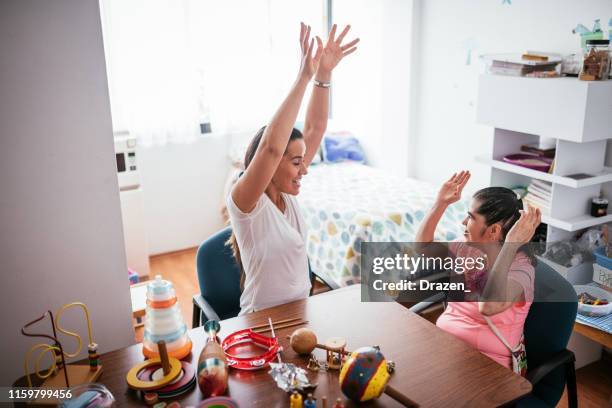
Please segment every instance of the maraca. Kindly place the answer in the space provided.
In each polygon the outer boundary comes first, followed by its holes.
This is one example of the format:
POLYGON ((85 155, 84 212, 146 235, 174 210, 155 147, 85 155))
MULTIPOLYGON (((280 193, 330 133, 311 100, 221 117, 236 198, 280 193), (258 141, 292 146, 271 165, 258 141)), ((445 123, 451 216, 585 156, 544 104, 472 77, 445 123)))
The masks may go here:
POLYGON ((228 370, 226 358, 222 348, 218 341, 217 334, 220 329, 220 325, 218 321, 214 320, 209 320, 204 324, 204 329, 208 336, 207 342, 199 357, 197 369, 197 376, 198 384, 204 398, 221 395, 225 393, 228 381, 228 370))
POLYGON ((390 369, 384 356, 378 347, 362 347, 352 352, 350 356, 345 362, 341 369, 339 376, 339 382, 343 393, 350 399, 356 402, 362 402, 377 398, 384 392, 388 395, 406 406, 418 406, 414 402, 397 390, 388 384, 390 377, 390 369))

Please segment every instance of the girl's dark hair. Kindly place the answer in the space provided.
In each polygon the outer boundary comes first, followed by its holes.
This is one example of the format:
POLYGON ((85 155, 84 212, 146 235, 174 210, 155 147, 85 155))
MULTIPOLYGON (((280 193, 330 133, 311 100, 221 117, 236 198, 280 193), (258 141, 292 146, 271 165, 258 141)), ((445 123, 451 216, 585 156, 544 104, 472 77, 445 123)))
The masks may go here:
MULTIPOLYGON (((480 204, 476 212, 484 217, 486 225, 489 226, 497 223, 501 223, 502 242, 504 241, 508 232, 520 217, 520 212, 523 208, 523 203, 521 199, 517 197, 516 192, 504 187, 487 187, 476 192, 473 196, 474 199, 478 200, 480 204)), ((530 245, 526 244, 519 249, 530 259, 531 264, 535 266, 537 261, 530 245)))
MULTIPOLYGON (((252 161, 258 148, 264 133, 266 126, 264 126, 260 129, 259 129, 252 139, 247 148, 244 159, 244 169, 245 171, 252 161)), ((240 251, 236 239, 235 233, 232 230, 232 234, 226 244, 230 246, 233 254, 240 269, 241 273, 240 284, 241 290, 244 289, 245 274, 241 259, 240 251)), ((295 140, 303 139, 303 135, 300 130, 293 127, 288 143, 295 140)))

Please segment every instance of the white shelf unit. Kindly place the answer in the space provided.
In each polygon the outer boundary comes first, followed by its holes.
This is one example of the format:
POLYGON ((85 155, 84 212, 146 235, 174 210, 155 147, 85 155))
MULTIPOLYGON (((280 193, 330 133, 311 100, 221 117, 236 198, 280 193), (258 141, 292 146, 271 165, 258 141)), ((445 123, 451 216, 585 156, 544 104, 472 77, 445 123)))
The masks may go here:
POLYGON ((576 78, 561 78, 543 79, 494 75, 481 75, 479 81, 477 122, 493 127, 493 149, 489 155, 476 157, 477 161, 491 168, 491 185, 511 187, 519 185, 527 186, 533 178, 552 183, 549 214, 543 215, 543 222, 548 225, 547 241, 551 242, 569 238, 580 230, 612 221, 612 214, 602 217, 591 217, 590 212, 590 202, 592 198, 600 195, 603 183, 612 182, 612 169, 604 165, 607 139, 612 138, 612 81, 590 82, 580 81, 576 78), (521 144, 539 143, 541 138, 555 139, 556 150, 554 170, 550 174, 514 165, 503 161, 504 156, 513 153, 519 153, 521 144), (573 176, 580 173, 590 176, 579 178, 573 176))

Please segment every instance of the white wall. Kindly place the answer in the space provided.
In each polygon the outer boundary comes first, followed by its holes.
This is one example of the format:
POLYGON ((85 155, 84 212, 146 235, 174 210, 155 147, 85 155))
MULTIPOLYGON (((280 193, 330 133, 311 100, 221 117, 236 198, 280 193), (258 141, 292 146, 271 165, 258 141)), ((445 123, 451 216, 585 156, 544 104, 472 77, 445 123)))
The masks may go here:
POLYGON ((411 148, 410 123, 411 98, 410 87, 412 72, 411 58, 413 51, 413 30, 412 19, 414 2, 406 0, 334 0, 333 21, 342 27, 346 24, 351 24, 351 30, 346 39, 360 38, 357 51, 341 62, 334 72, 332 100, 335 126, 347 128, 353 131, 363 144, 370 164, 403 176, 408 176, 410 166, 409 153, 411 148))
MULTIPOLYGON (((0 270, 2 274, 0 319, 2 323, 0 384, 7 385, 23 374, 23 355, 33 342, 20 335, 20 327, 49 309, 56 310, 63 304, 78 300, 88 304, 93 322, 94 339, 104 352, 133 343, 131 312, 112 136, 112 130, 98 4, 98 0, 3 0, 0 4, 0 153, 0 270)), ((86 334, 85 327, 75 316, 66 316, 66 326, 86 334)), ((67 350, 73 350, 74 344, 66 340, 67 350)))
POLYGON ((150 254, 153 255, 198 246, 208 237, 223 227, 220 210, 222 203, 223 188, 230 168, 228 153, 229 137, 209 135, 202 137, 193 143, 153 146, 141 148, 140 163, 146 222, 150 254))
POLYGON ((457 169, 468 168, 475 174, 468 186, 471 191, 489 183, 489 169, 474 162, 474 156, 491 151, 492 133, 490 128, 475 124, 478 66, 477 55, 486 53, 515 52, 534 50, 567 53, 576 52, 579 48, 579 37, 570 31, 580 22, 591 28, 594 18, 600 18, 603 27, 612 15, 612 3, 608 0, 575 1, 571 0, 542 0, 538 1, 514 0, 510 6, 498 0, 420 0, 420 13, 417 18, 421 25, 419 46, 420 56, 416 61, 419 73, 416 142, 412 147, 413 157, 416 163, 413 175, 417 178, 438 183, 457 169), (475 49, 472 53, 472 65, 465 65, 470 47, 475 49))

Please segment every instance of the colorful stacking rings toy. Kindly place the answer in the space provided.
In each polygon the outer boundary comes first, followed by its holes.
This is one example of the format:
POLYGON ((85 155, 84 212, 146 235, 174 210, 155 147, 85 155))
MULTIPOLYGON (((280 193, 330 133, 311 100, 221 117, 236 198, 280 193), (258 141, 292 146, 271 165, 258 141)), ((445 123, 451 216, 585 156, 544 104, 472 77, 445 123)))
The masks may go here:
MULTIPOLYGON (((182 371, 177 378, 167 385, 154 391, 159 395, 159 398, 168 398, 180 395, 190 390, 196 384, 195 374, 195 370, 191 364, 185 362, 181 362, 182 371)), ((140 371, 137 375, 138 379, 144 381, 155 381, 163 372, 161 367, 150 366, 140 371)))
POLYGON ((143 362, 131 368, 127 375, 127 381, 129 386, 134 389, 145 391, 153 390, 161 388, 169 384, 177 378, 182 373, 182 363, 177 359, 173 358, 169 358, 170 370, 168 374, 157 380, 143 380, 139 379, 139 373, 143 370, 155 367, 155 369, 162 367, 161 358, 155 358, 143 362))
POLYGON ((254 332, 250 329, 244 329, 233 333, 224 339, 221 345, 227 359, 228 366, 238 369, 247 370, 254 370, 262 368, 268 365, 276 356, 280 350, 277 337, 272 338, 254 332), (232 353, 233 348, 250 343, 268 349, 263 354, 252 357, 240 357, 232 353))

